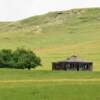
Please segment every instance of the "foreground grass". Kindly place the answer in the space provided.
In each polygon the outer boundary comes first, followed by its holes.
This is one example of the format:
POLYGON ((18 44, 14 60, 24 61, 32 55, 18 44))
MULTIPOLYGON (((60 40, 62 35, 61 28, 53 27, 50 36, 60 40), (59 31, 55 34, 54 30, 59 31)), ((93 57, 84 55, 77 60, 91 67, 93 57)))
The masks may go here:
POLYGON ((98 78, 100 77, 100 72, 76 72, 72 71, 74 72, 59 71, 47 71, 43 70, 45 71, 41 70, 30 70, 32 71, 27 70, 23 70, 9 69, 0 69, 0 80, 26 80, 24 79, 28 80, 41 79, 49 79, 47 80, 52 79, 85 79, 83 78, 87 79, 98 78))
POLYGON ((88 83, 90 82, 84 83, 73 83, 75 82, 67 83, 69 82, 52 83, 48 82, 50 83, 29 83, 25 84, 25 83, 20 84, 16 83, 10 84, 12 83, 8 84, 0 84, 0 100, 99 100, 100 98, 100 81, 99 83, 93 82, 95 83, 88 83))
POLYGON ((47 71, 32 71, 24 70, 6 69, 0 69, 0 100, 99 100, 100 98, 100 72, 67 72, 61 71, 57 72, 47 71), (58 79, 61 79, 59 80, 65 79, 69 79, 66 81, 56 81, 58 79), (90 81, 90 79, 94 79, 92 80, 94 81, 90 81), (50 80, 48 81, 43 81, 44 80, 50 80), (93 80, 95 79, 97 79, 97 80, 93 80), (43 80, 42 81, 38 81, 41 80, 43 80), (55 81, 51 81, 54 80, 56 80, 55 81), (86 80, 88 81, 83 81, 86 80), (79 81, 76 81, 77 80, 79 81))

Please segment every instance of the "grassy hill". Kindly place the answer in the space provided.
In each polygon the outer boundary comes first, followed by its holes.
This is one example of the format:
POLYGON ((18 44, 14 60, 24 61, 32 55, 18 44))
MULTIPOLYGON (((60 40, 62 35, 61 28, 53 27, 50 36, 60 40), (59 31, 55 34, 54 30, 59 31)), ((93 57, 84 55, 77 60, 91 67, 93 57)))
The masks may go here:
POLYGON ((36 16, 19 21, 15 22, 1 22, 0 25, 0 48, 10 48, 14 49, 18 47, 22 47, 31 49, 37 53, 42 59, 43 67, 39 69, 51 69, 51 62, 54 61, 58 60, 62 60, 72 55, 76 55, 82 58, 93 61, 94 63, 94 70, 96 71, 100 71, 100 8, 95 8, 93 9, 76 9, 67 11, 51 12, 47 14, 39 16, 36 16))

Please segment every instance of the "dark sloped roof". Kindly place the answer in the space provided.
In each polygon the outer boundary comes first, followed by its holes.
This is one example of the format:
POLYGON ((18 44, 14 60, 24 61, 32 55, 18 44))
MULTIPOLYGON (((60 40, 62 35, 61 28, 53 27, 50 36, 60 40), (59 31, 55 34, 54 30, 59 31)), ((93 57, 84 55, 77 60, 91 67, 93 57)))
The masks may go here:
POLYGON ((68 57, 66 61, 69 62, 88 62, 85 60, 83 60, 76 56, 71 56, 69 59, 68 57))
POLYGON ((81 59, 78 57, 73 55, 73 56, 70 57, 63 61, 59 61, 62 62, 79 62, 88 63, 92 63, 92 62, 85 60, 81 59))

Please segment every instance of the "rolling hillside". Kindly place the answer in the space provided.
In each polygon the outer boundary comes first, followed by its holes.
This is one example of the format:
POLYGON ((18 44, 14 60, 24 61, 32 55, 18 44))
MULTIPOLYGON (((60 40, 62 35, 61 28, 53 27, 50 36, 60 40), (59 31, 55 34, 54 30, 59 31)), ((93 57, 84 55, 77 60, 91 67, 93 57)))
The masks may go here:
POLYGON ((18 47, 22 47, 26 48, 31 49, 37 53, 42 59, 43 67, 39 68, 42 69, 51 69, 51 62, 54 61, 58 60, 62 60, 72 55, 76 55, 82 58, 93 61, 94 63, 94 71, 100 71, 100 8, 96 8, 92 9, 76 9, 67 11, 51 12, 47 14, 44 15, 31 17, 20 21, 14 22, 1 22, 0 25, 0 48, 10 48, 14 49, 18 47))

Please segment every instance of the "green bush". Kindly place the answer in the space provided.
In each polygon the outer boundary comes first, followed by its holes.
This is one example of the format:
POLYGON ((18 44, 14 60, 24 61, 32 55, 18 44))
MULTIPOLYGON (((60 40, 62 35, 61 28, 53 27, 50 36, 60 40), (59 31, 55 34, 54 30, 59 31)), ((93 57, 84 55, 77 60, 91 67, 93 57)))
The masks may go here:
POLYGON ((0 53, 0 67, 3 68, 12 68, 23 69, 28 68, 29 69, 34 68, 41 65, 41 59, 35 55, 36 54, 29 50, 26 50, 22 48, 23 49, 16 49, 16 50, 12 52, 12 50, 6 49, 1 50, 0 53))

